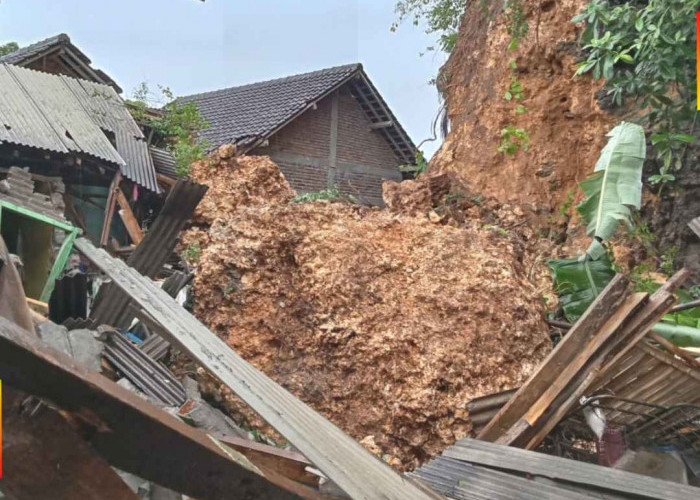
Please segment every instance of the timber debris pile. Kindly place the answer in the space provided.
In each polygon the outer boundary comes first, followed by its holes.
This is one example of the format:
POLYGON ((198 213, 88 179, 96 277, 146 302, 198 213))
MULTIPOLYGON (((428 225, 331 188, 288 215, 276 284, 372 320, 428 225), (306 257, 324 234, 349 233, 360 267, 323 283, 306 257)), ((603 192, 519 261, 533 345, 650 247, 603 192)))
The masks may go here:
MULTIPOLYGON (((194 218, 211 224, 205 234, 200 227, 184 234, 184 246, 198 249, 194 290, 194 314, 242 356, 381 457, 401 469, 410 469, 472 431, 466 404, 475 397, 520 386, 552 348, 543 316, 544 305, 535 286, 528 281, 521 248, 513 236, 483 227, 479 219, 470 219, 470 227, 456 227, 432 220, 422 213, 411 215, 339 201, 289 203, 294 194, 273 162, 265 158, 240 157, 230 161, 216 156, 193 166, 193 178, 210 186, 194 218), (237 202, 219 203, 221 194, 237 202)), ((231 410, 260 428, 263 423, 229 392, 220 396, 231 410)), ((396 194, 392 204, 399 211, 396 194)))

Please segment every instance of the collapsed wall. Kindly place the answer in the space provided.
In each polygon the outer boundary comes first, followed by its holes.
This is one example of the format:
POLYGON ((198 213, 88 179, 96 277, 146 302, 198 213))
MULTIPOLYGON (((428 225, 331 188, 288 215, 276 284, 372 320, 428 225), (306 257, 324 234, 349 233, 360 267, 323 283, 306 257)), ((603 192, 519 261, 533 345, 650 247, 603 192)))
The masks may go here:
MULTIPOLYGON (((216 158, 193 165, 193 179, 211 186, 198 210, 195 227, 183 236, 184 248, 198 248, 194 292, 194 313, 238 353, 391 464, 402 469, 411 469, 472 430, 465 404, 473 398, 520 385, 551 349, 541 292, 532 281, 531 255, 513 231, 485 224, 479 217, 486 204, 466 194, 450 193, 415 182, 388 185, 387 202, 392 209, 380 209, 338 202, 288 203, 294 194, 275 164, 266 157, 216 158), (464 205, 465 220, 457 224, 445 215, 454 201, 464 205), (436 196, 444 209, 430 210, 436 196)), ((237 419, 265 432, 265 424, 226 389, 208 379, 206 386, 237 419)))
POLYGON ((516 51, 507 50, 512 37, 507 32, 508 22, 503 12, 504 2, 469 2, 461 26, 457 45, 441 72, 439 86, 446 103, 451 129, 444 143, 430 164, 430 172, 453 172, 470 181, 475 190, 498 199, 540 204, 556 209, 566 198, 569 190, 589 175, 605 142, 605 135, 616 119, 601 109, 596 95, 602 85, 588 76, 574 77, 577 59, 581 56, 578 40, 580 28, 570 21, 588 2, 584 0, 520 0, 529 28, 516 51), (529 135, 529 151, 518 151, 512 157, 498 151, 502 130, 510 125, 524 129, 529 135), (516 102, 503 98, 511 82, 512 75, 523 85, 523 99, 516 102), (528 111, 518 115, 515 104, 523 105, 528 111), (508 64, 514 60, 518 69, 513 70, 508 64))

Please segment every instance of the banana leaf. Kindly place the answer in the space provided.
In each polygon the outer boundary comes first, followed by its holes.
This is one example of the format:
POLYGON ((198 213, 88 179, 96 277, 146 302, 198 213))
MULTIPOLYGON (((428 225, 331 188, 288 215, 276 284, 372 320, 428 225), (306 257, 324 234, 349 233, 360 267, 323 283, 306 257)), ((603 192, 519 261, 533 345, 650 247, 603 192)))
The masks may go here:
POLYGON ((594 260, 599 259, 605 252, 602 242, 610 238, 615 231, 619 222, 623 221, 632 226, 630 206, 639 209, 641 205, 642 185, 642 168, 646 153, 646 145, 644 132, 642 126, 623 121, 608 133, 609 141, 603 149, 595 166, 593 176, 579 183, 586 197, 576 208, 587 223, 587 233, 594 238, 586 253, 594 260))
POLYGON ((653 331, 659 334, 678 347, 700 347, 700 329, 682 325, 674 324, 670 324, 662 321, 658 323, 653 327, 653 331))
MULTIPOLYGON (((695 328, 700 328, 700 307, 695 307, 695 308, 664 315, 663 320, 664 322, 695 328)), ((684 290, 678 288, 675 293, 678 298, 679 305, 680 304, 686 303, 696 299, 694 297, 684 290)))
POLYGON ((571 259, 553 260, 548 261, 548 266, 552 275, 553 282, 566 318, 569 322, 574 323, 585 311, 615 275, 615 271, 607 254, 603 254, 603 256, 596 260, 585 259, 585 260, 575 258, 571 259))

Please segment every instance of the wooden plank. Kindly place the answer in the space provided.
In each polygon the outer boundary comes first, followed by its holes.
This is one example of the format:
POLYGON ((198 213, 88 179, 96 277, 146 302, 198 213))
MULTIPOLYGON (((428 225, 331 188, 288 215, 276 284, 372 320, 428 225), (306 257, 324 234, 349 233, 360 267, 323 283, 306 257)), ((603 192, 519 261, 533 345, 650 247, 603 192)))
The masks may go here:
POLYGON ((115 192, 118 203, 120 207, 119 214, 132 241, 137 245, 142 241, 144 236, 139 224, 124 194, 121 189, 117 187, 115 192))
MULTIPOLYGON (((566 414, 575 406, 580 398, 595 384, 595 380, 601 377, 604 362, 609 356, 611 352, 617 349, 622 345, 620 360, 626 359, 628 351, 635 345, 630 342, 639 342, 645 333, 650 331, 653 326, 671 306, 675 299, 671 293, 670 297, 661 296, 661 300, 651 300, 640 310, 635 314, 631 318, 622 329, 615 344, 610 344, 596 359, 592 360, 587 374, 580 376, 569 396, 557 402, 550 413, 539 425, 537 430, 525 445, 527 449, 534 449, 566 414)), ((639 380, 639 374, 635 367, 626 375, 635 377, 635 387, 639 380)), ((670 288, 680 281, 671 279, 664 293, 670 288)), ((620 378, 615 383, 621 383, 620 378)))
POLYGON ((169 187, 173 186, 177 183, 177 179, 174 179, 167 176, 163 174, 157 173, 156 176, 157 181, 169 187))
POLYGON ((163 326, 186 352, 226 385, 309 459, 329 478, 354 499, 390 499, 403 500, 441 498, 439 495, 426 491, 407 478, 401 476, 386 464, 378 460, 354 440, 240 357, 227 345, 147 278, 101 250, 96 249, 88 240, 80 238, 75 245, 85 256, 101 269, 137 304, 163 326))
POLYGON ((32 310, 44 316, 48 316, 49 308, 48 303, 28 297, 25 297, 28 305, 32 310))
POLYGON ((275 471, 297 482, 316 487, 318 487, 320 477, 307 471, 307 467, 313 467, 313 464, 309 461, 301 454, 267 445, 235 436, 225 436, 216 434, 215 436, 219 441, 243 454, 255 464, 275 471))
POLYGON ((617 275, 601 293, 535 372, 513 397, 505 404, 497 414, 478 435, 478 439, 489 441, 495 441, 516 424, 525 413, 540 397, 555 380, 562 371, 577 355, 586 344, 615 311, 618 305, 622 303, 626 295, 627 281, 623 276, 617 275))
POLYGON ((605 378, 610 371, 614 371, 617 363, 626 357, 628 353, 638 345, 651 330, 653 327, 674 304, 676 299, 673 294, 676 288, 682 285, 690 275, 689 271, 683 268, 666 282, 662 287, 652 294, 648 303, 642 311, 636 315, 635 320, 626 328, 630 331, 629 338, 621 348, 605 363, 600 372, 600 377, 605 378))
MULTIPOLYGON (((580 392, 584 391, 579 384, 571 384, 575 376, 583 377, 584 381, 588 380, 588 373, 596 368, 595 360, 599 359, 599 363, 602 363, 601 350, 629 317, 648 297, 645 293, 639 293, 627 297, 625 300, 608 320, 583 348, 559 374, 550 386, 545 390, 540 398, 527 410, 518 423, 500 437, 496 442, 500 444, 513 445, 518 442, 527 442, 529 431, 541 426, 553 428, 560 419, 555 420, 550 415, 543 424, 541 419, 547 410, 563 393, 580 392), (586 370, 579 376, 585 366, 586 370)), ((555 416, 564 415, 568 412, 568 408, 563 411, 558 408, 555 411, 555 416)), ((564 396, 566 402, 570 400, 570 396, 564 396)))
POLYGON ((581 485, 589 489, 593 487, 637 497, 670 500, 685 500, 698 497, 698 488, 610 468, 573 460, 472 439, 462 439, 443 453, 444 456, 497 469, 551 478, 581 485))
MULTIPOLYGON (((195 429, 103 376, 79 366, 67 355, 50 348, 34 336, 4 318, 0 318, 0 376, 4 383, 35 396, 51 400, 89 430, 85 434, 93 447, 114 466, 193 497, 216 500, 223 498, 299 498, 283 488, 297 488, 286 478, 268 470, 253 467, 245 457, 231 450, 226 451, 209 436, 200 430, 195 429)), ((319 497, 310 493, 307 498, 319 497)))
POLYGON ((82 438, 56 410, 43 405, 36 411, 22 411, 21 406, 28 396, 5 385, 2 389, 4 406, 2 437, 4 474, 0 484, 1 498, 10 500, 37 499, 66 500, 76 499, 85 500, 140 500, 137 496, 98 453, 82 438))
POLYGON ((111 225, 116 205, 116 195, 115 191, 119 187, 122 177, 121 171, 117 171, 110 185, 108 196, 105 208, 105 214, 100 241, 100 246, 105 246, 108 242, 111 229, 111 225))
POLYGON ((663 337, 657 333, 651 331, 650 337, 656 342, 665 348, 669 352, 677 356, 687 362, 691 367, 700 368, 700 362, 690 353, 679 348, 663 337))

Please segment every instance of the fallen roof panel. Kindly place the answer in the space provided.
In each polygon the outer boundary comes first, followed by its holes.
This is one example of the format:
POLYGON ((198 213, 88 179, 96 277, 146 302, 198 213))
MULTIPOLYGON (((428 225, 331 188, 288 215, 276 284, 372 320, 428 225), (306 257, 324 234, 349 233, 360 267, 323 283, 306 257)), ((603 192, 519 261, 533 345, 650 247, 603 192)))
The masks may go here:
POLYGON ((110 277, 134 302, 166 329, 185 351, 232 390, 353 499, 391 499, 402 500, 442 498, 436 494, 401 476, 386 464, 378 460, 358 443, 330 422, 243 359, 166 293, 147 278, 103 250, 95 248, 89 240, 81 238, 75 244, 79 251, 110 277))
POLYGON ((446 450, 442 456, 474 464, 493 468, 544 477, 590 488, 598 488, 629 496, 647 498, 677 500, 699 497, 700 489, 668 481, 592 464, 478 440, 465 438, 446 450))
POLYGON ((0 141, 63 154, 84 154, 118 166, 125 177, 154 192, 160 192, 146 140, 121 99, 112 87, 61 75, 56 75, 5 64, 0 66, 0 141), (105 132, 115 135, 115 146, 110 141, 105 132))
MULTIPOLYGON (((114 466, 190 496, 206 499, 236 498, 247 499, 271 498, 290 499, 299 497, 274 483, 297 489, 289 480, 270 471, 256 468, 238 452, 225 450, 206 434, 193 428, 101 375, 89 371, 78 365, 67 355, 50 348, 36 337, 0 316, 0 377, 6 384, 39 397, 49 399, 90 428, 89 440, 93 447, 114 466)), ((306 492, 306 487, 297 491, 306 492)))

